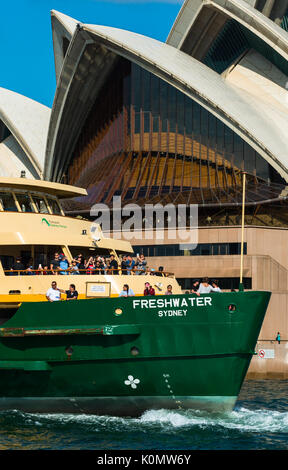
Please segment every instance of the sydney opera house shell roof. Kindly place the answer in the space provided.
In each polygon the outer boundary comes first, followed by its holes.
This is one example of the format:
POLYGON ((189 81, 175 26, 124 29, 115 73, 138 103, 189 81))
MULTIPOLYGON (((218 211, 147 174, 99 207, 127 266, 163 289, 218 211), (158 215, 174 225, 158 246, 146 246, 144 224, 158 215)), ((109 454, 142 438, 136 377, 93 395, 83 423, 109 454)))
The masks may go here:
POLYGON ((110 204, 114 195, 121 196, 125 202, 153 202, 196 203, 203 206, 230 206, 241 204, 241 177, 243 170, 248 174, 247 204, 257 204, 270 201, 284 201, 287 196, 288 168, 287 136, 288 118, 288 1, 259 0, 185 0, 165 43, 131 32, 109 27, 82 23, 56 11, 51 13, 57 87, 52 110, 10 91, 0 89, 0 175, 18 176, 23 168, 29 177, 62 182, 87 188, 88 197, 71 202, 71 207, 84 212, 96 202, 110 204))

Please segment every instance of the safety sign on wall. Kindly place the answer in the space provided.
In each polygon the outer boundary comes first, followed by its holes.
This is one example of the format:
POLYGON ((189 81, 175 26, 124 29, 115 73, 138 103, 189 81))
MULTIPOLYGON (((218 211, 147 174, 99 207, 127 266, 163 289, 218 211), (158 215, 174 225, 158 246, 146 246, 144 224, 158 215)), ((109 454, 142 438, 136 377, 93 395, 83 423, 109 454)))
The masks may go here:
POLYGON ((275 357, 275 353, 274 349, 259 349, 258 352, 258 357, 262 359, 270 359, 275 357))

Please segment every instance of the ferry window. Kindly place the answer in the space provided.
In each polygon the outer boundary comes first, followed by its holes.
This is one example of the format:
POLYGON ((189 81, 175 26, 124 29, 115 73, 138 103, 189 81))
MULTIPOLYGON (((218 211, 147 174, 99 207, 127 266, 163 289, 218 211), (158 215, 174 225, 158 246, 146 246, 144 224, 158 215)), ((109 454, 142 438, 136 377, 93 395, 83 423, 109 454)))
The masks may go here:
POLYGON ((33 206, 30 198, 28 194, 16 194, 16 197, 20 206, 22 212, 34 212, 33 206))
POLYGON ((14 257, 9 255, 0 255, 0 260, 2 264, 2 266, 4 270, 8 270, 11 269, 12 266, 14 261, 14 257))
POLYGON ((53 214, 56 215, 62 215, 61 209, 57 200, 53 199, 47 198, 47 200, 53 214))
POLYGON ((0 202, 5 212, 6 211, 18 212, 15 201, 12 194, 8 193, 0 193, 0 202))
POLYGON ((38 212, 41 213, 48 214, 49 212, 46 204, 44 199, 40 197, 36 196, 33 195, 33 199, 36 205, 38 212))

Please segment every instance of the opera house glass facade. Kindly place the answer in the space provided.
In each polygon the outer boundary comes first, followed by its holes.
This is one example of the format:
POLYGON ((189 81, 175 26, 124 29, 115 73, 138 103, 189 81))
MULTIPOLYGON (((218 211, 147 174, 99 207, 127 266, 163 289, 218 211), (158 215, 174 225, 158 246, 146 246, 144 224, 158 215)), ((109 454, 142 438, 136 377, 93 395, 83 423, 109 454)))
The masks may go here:
MULTIPOLYGON (((275 191, 273 183, 281 183, 281 179, 268 163, 245 141, 205 108, 189 97, 153 74, 121 57, 103 85, 82 129, 71 158, 68 170, 68 183, 88 188, 91 202, 111 203, 113 195, 121 195, 122 201, 142 203, 150 201, 213 205, 238 202, 242 191, 240 170, 246 170, 250 176, 249 197, 252 202, 258 198, 262 180, 272 183, 270 192, 275 191)), ((266 186, 266 197, 269 191, 266 186)))

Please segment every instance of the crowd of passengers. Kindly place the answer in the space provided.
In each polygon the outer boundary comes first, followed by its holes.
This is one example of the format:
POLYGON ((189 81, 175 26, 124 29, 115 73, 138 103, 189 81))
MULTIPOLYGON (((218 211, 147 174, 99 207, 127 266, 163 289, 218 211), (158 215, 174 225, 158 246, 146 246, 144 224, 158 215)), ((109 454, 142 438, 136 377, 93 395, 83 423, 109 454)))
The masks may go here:
MULTIPOLYGON (((66 300, 78 300, 78 293, 74 284, 70 284, 69 289, 65 290, 58 288, 56 281, 53 281, 50 287, 46 293, 46 297, 48 301, 52 302, 61 300, 61 293, 66 294, 66 300)), ((196 280, 193 282, 193 286, 191 292, 187 291, 186 294, 193 293, 199 296, 202 293, 221 292, 218 281, 214 280, 210 282, 207 277, 202 279, 202 282, 196 280)), ((130 288, 128 284, 124 284, 121 292, 119 293, 119 297, 130 297, 135 296, 134 291, 130 288)), ((145 296, 155 296, 155 290, 152 285, 148 282, 146 282, 143 294, 145 296)), ((168 285, 166 290, 165 295, 173 295, 172 285, 168 285)))
MULTIPOLYGON (((199 296, 203 293, 217 292, 221 292, 218 280, 212 280, 210 281, 208 277, 202 278, 202 282, 199 280, 193 280, 192 287, 191 291, 186 291, 185 294, 193 293, 199 296)), ((128 284, 124 284, 123 289, 120 293, 118 297, 129 297, 135 295, 133 291, 128 284)), ((145 282, 145 288, 143 294, 145 296, 151 296, 155 295, 155 290, 149 282, 145 282)), ((172 295, 173 293, 172 289, 172 285, 168 285, 166 290, 165 295, 172 295)))
POLYGON ((143 254, 137 254, 136 261, 130 254, 126 255, 122 255, 120 265, 113 254, 108 259, 101 255, 91 256, 86 260, 82 254, 77 255, 70 263, 64 254, 56 252, 49 265, 43 266, 40 264, 36 267, 34 266, 33 259, 30 259, 26 266, 22 263, 21 258, 17 258, 10 270, 10 275, 25 274, 31 275, 34 274, 56 274, 65 275, 70 274, 74 275, 85 274, 112 274, 116 275, 120 274, 129 275, 142 275, 149 274, 162 275, 163 267, 159 267, 158 272, 153 268, 149 268, 146 260, 143 254))

